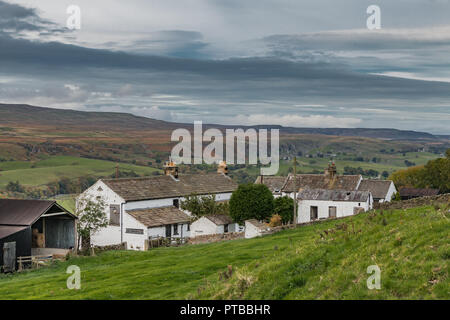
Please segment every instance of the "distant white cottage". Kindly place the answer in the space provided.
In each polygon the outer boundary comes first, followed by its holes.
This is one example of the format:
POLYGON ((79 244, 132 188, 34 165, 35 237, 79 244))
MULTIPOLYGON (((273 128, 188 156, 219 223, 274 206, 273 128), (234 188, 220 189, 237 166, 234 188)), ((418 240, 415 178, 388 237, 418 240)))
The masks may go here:
POLYGON ((223 214, 219 214, 217 215, 210 215, 204 216, 198 219, 191 224, 191 237, 206 235, 221 234, 235 232, 239 232, 239 225, 236 223, 234 223, 230 216, 223 214))
POLYGON ((229 200, 233 191, 237 189, 237 184, 228 177, 223 167, 219 167, 218 173, 210 174, 184 175, 178 175, 178 168, 172 161, 165 164, 165 175, 152 177, 115 179, 101 179, 81 194, 77 199, 77 208, 81 204, 80 200, 84 198, 101 199, 107 204, 106 214, 109 221, 109 225, 91 236, 91 244, 101 246, 118 244, 126 242, 129 249, 144 250, 146 240, 156 237, 190 237, 190 212, 180 210, 180 204, 185 198, 194 194, 199 195, 215 195, 217 201, 229 200))
POLYGON ((305 223, 321 219, 338 218, 352 215, 372 209, 373 205, 373 199, 371 193, 367 191, 325 190, 327 189, 307 189, 299 192, 297 196, 298 202, 298 219, 297 223, 305 223))

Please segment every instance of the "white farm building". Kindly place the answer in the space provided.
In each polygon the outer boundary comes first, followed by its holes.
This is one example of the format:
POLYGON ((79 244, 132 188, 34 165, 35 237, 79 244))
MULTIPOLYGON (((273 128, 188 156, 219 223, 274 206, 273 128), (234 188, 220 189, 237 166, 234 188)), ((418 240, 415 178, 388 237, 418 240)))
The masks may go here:
POLYGON ((237 184, 230 179, 223 170, 212 174, 178 175, 178 169, 172 162, 166 165, 165 175, 150 177, 114 179, 100 179, 77 198, 77 206, 79 210, 83 199, 102 199, 107 206, 106 213, 110 225, 91 235, 91 245, 100 246, 113 245, 126 242, 129 249, 140 250, 145 250, 146 240, 157 237, 190 237, 191 214, 180 209, 180 204, 185 198, 194 194, 199 195, 215 195, 216 201, 222 201, 229 200, 233 191, 237 188, 237 184))
POLYGON ((338 218, 353 215, 363 211, 367 211, 373 208, 373 199, 371 193, 367 191, 354 191, 336 190, 314 189, 305 189, 307 190, 300 191, 297 196, 298 202, 298 219, 297 223, 305 223, 321 219, 338 218))
POLYGON ((223 214, 218 214, 216 215, 210 215, 204 216, 198 219, 191 224, 190 233, 191 237, 206 235, 221 234, 235 232, 239 232, 239 225, 233 222, 230 216, 223 214))

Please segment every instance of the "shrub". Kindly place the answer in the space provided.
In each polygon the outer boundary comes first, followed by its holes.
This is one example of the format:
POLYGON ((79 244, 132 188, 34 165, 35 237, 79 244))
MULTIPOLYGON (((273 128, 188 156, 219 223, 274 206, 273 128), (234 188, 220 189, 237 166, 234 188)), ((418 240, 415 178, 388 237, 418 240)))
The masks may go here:
POLYGON ((230 200, 229 205, 230 214, 234 221, 240 224, 249 219, 266 220, 273 214, 273 196, 270 190, 264 184, 242 184, 233 193, 230 200))

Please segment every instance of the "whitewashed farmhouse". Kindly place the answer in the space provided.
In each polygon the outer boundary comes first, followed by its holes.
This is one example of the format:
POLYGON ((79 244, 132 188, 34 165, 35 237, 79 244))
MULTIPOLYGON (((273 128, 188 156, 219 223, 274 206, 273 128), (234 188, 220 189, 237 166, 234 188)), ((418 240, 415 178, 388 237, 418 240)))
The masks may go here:
POLYGON ((235 232, 239 232, 239 225, 233 222, 230 216, 222 214, 216 215, 210 215, 204 216, 198 219, 191 224, 190 233, 191 237, 201 236, 204 235, 221 234, 235 232))
POLYGON ((297 196, 298 202, 298 219, 297 223, 305 223, 321 219, 338 218, 353 215, 363 211, 367 211, 373 208, 373 199, 371 193, 367 191, 325 190, 327 189, 306 189, 300 191, 297 196))
POLYGON ((180 203, 188 196, 195 195, 215 195, 217 201, 229 200, 233 191, 237 188, 237 184, 232 181, 223 170, 212 174, 178 175, 178 168, 172 161, 165 165, 165 175, 152 177, 113 179, 101 179, 81 194, 76 201, 78 209, 82 198, 101 199, 107 204, 106 214, 109 221, 109 225, 91 236, 91 244, 98 246, 112 245, 126 242, 128 249, 144 250, 148 239, 156 237, 190 237, 190 212, 185 212, 180 209, 180 203))
POLYGON ((323 174, 297 174, 295 180, 292 174, 286 177, 276 176, 259 176, 254 183, 261 184, 265 184, 272 192, 274 197, 283 196, 289 196, 294 198, 294 191, 301 189, 317 189, 336 190, 359 191, 368 191, 372 193, 375 202, 387 202, 391 201, 392 197, 397 191, 394 184, 391 180, 375 180, 365 179, 360 175, 338 175, 335 164, 331 163, 323 174))

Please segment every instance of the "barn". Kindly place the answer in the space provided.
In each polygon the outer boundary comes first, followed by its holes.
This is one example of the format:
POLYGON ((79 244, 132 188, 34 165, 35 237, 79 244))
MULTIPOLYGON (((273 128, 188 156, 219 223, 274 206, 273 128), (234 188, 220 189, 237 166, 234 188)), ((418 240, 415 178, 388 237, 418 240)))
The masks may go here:
POLYGON ((6 266, 5 259, 10 259, 22 256, 59 254, 65 254, 70 249, 76 247, 76 223, 77 217, 59 205, 55 201, 39 200, 30 200, 0 199, 0 266, 6 266))

